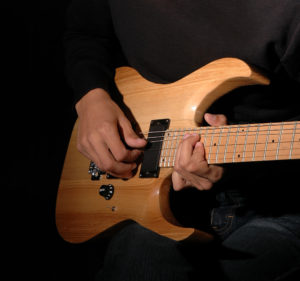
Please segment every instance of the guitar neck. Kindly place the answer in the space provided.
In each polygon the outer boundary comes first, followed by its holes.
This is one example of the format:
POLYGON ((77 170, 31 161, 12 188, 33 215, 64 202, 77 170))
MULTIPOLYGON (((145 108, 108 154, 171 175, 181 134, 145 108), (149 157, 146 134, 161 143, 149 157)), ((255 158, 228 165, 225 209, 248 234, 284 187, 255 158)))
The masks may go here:
POLYGON ((161 149, 159 167, 173 167, 175 163, 175 158, 178 146, 180 142, 185 134, 193 134, 195 133, 200 135, 200 140, 204 145, 206 158, 209 164, 218 164, 242 162, 251 162, 264 161, 283 160, 300 159, 300 121, 294 121, 290 122, 270 123, 253 124, 233 125, 215 127, 199 127, 191 129, 185 129, 167 130, 161 139, 149 138, 151 142, 163 141, 161 149))

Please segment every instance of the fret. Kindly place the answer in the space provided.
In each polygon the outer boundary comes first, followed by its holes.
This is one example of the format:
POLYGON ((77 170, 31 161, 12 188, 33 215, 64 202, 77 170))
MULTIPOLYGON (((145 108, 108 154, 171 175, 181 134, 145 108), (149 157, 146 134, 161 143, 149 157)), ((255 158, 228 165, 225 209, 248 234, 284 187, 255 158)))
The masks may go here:
POLYGON ((237 143, 239 135, 240 125, 238 125, 236 134, 234 144, 233 154, 232 158, 232 162, 235 162, 235 158, 237 146, 237 143))
POLYGON ((236 126, 232 126, 230 132, 226 149, 226 162, 231 163, 235 162, 236 161, 235 157, 235 153, 237 149, 238 141, 238 137, 239 125, 234 125, 236 126))
POLYGON ((300 137, 297 141, 297 136, 299 137, 299 133, 297 134, 297 125, 298 125, 300 124, 296 121, 294 126, 292 138, 291 144, 290 146, 289 159, 293 159, 293 149, 295 148, 294 144, 296 143, 296 151, 297 149, 297 143, 298 145, 298 153, 300 153, 300 137))
POLYGON ((270 123, 268 127, 268 130, 265 144, 264 153, 263 160, 267 159, 266 158, 266 156, 268 144, 270 134, 271 124, 273 123, 270 123))
POLYGON ((226 142, 225 146, 224 153, 223 163, 226 163, 226 156, 228 147, 229 139, 230 139, 231 127, 229 127, 227 134, 226 142))
POLYGON ((179 130, 178 129, 177 134, 175 145, 175 148, 174 153, 172 166, 173 165, 174 167, 175 163, 176 155, 179 142, 180 134, 182 131, 183 130, 179 130))
POLYGON ((207 157, 208 164, 226 163, 243 162, 298 159, 300 158, 300 126, 299 121, 294 122, 252 124, 238 125, 215 127, 202 127, 170 130, 165 136, 163 141, 159 167, 174 167, 178 146, 181 140, 186 133, 191 134, 198 134, 200 137, 200 141, 204 144, 207 157))
POLYGON ((218 163, 218 156, 221 144, 222 135, 224 127, 221 127, 218 140, 216 155, 215 159, 215 163, 218 163))
POLYGON ((163 146, 162 150, 163 149, 162 157, 163 155, 162 163, 163 161, 163 166, 166 167, 167 157, 167 153, 169 152, 170 136, 170 132, 167 132, 167 142, 164 138, 163 146))
POLYGON ((198 134, 199 134, 200 139, 202 142, 202 131, 203 127, 200 127, 199 130, 198 134))
POLYGON ((210 127, 206 127, 205 134, 203 142, 204 147, 206 147, 207 137, 208 132, 209 128, 210 127))
POLYGON ((169 154, 168 152, 169 156, 168 157, 167 166, 170 167, 170 162, 173 155, 172 154, 174 151, 173 145, 174 143, 175 136, 174 132, 173 132, 170 130, 172 136, 171 138, 171 142, 170 140, 171 144, 169 150, 169 154))
POLYGON ((280 130, 278 140, 276 152, 275 160, 278 160, 279 150, 281 142, 281 140, 283 129, 283 122, 280 127, 280 130))
POLYGON ((209 154, 207 160, 208 163, 210 164, 211 161, 210 160, 212 152, 213 145, 213 141, 215 132, 215 128, 214 127, 211 134, 211 138, 209 150, 209 154))
POLYGON ((259 134, 260 124, 258 124, 256 132, 256 134, 253 148, 252 161, 255 161, 255 157, 257 142, 259 134))
POLYGON ((296 120, 294 127, 292 135, 292 139, 290 143, 289 158, 290 159, 292 159, 292 155, 294 142, 297 126, 297 122, 298 123, 296 120))
POLYGON ((245 156, 247 147, 247 142, 248 138, 249 128, 250 124, 248 124, 245 137, 243 152, 242 157, 242 162, 246 161, 245 160, 245 156))

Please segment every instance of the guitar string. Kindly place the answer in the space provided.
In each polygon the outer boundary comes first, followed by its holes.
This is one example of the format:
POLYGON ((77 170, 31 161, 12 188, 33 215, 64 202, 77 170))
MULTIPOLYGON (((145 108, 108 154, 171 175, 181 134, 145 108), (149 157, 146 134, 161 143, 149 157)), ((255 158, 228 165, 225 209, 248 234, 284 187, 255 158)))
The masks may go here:
MULTIPOLYGON (((185 131, 199 131, 204 130, 211 131, 216 129, 237 128, 238 130, 242 129, 246 129, 253 128, 257 129, 258 125, 256 124, 242 124, 238 125, 229 125, 214 127, 210 127, 208 126, 184 129, 183 130, 185 131)), ((266 123, 260 124, 260 127, 264 127, 264 126, 268 128, 270 126, 274 127, 289 126, 294 126, 300 124, 299 120, 294 122, 292 121, 288 121, 290 122, 272 123, 266 123)), ((177 129, 179 130, 170 130, 150 131, 140 132, 137 134, 143 135, 147 135, 157 133, 164 133, 164 134, 168 133, 181 132, 182 130, 182 129, 177 129)), ((296 128, 284 128, 284 130, 293 130, 296 128)), ((280 131, 280 129, 273 129, 270 131, 280 131)), ((250 130, 249 130, 249 132, 254 132, 250 130)), ((261 131, 265 131, 267 130, 263 130, 261 131)))
MULTIPOLYGON (((175 150, 179 147, 177 146, 169 148, 150 148, 146 150, 148 151, 160 151, 171 150, 175 150)), ((218 145, 218 146, 220 147, 224 146, 225 147, 244 146, 244 143, 238 143, 236 144, 222 144, 218 145)), ((276 144, 276 148, 270 149, 270 145, 266 150, 265 148, 262 150, 255 150, 258 151, 263 151, 267 150, 271 151, 276 149, 278 143, 269 142, 269 144, 276 144)), ((248 146, 256 144, 257 146, 261 145, 265 145, 265 142, 256 142, 258 143, 252 142, 254 143, 247 143, 246 146, 248 146)), ((214 147, 217 148, 217 146, 217 145, 208 145, 209 146, 205 146, 206 151, 207 150, 214 147)), ((286 143, 290 144, 292 142, 288 141, 283 141, 279 143, 282 144, 286 144, 286 143)), ((290 148, 281 147, 280 150, 290 150, 290 148)), ((300 146, 298 149, 295 145, 293 149, 294 150, 300 149, 300 146)), ((245 152, 249 152, 254 150, 248 150, 250 151, 245 150, 245 152)))
MULTIPOLYGON (((215 133, 210 134, 208 133, 203 136, 203 138, 206 138, 212 136, 215 138, 222 137, 222 136, 227 138, 228 137, 235 137, 237 134, 237 132, 230 132, 229 134, 225 132, 223 132, 219 134, 218 133, 214 134, 215 133)), ((169 140, 174 140, 174 136, 172 136, 168 135, 167 137, 163 136, 159 136, 151 137, 146 140, 148 140, 151 138, 150 142, 152 143, 168 141, 169 140), (154 139, 159 139, 157 140, 152 140, 154 139)), ((262 131, 257 132, 251 131, 255 134, 248 134, 248 137, 255 136, 258 134, 259 137, 264 136, 278 136, 278 134, 276 133, 269 133, 263 134, 261 133, 262 131)), ((285 130, 282 131, 285 132, 285 136, 295 135, 300 135, 300 130, 299 132, 295 131, 297 132, 286 133, 285 130)), ((176 138, 177 139, 183 138, 186 135, 177 135, 176 138)), ((240 134, 243 132, 239 132, 239 138, 244 137, 244 136, 240 134)))
MULTIPOLYGON (((284 155, 276 155, 278 154, 271 155, 266 156, 268 157, 259 156, 255 156, 253 159, 253 156, 237 157, 229 157, 222 161, 223 160, 214 161, 216 160, 211 157, 212 158, 207 160, 208 164, 219 164, 226 163, 245 162, 257 162, 270 161, 274 161, 276 157, 277 159, 275 160, 279 161, 290 160, 299 160, 300 158, 300 153, 296 153, 298 154, 293 154, 292 157, 287 157, 284 155)), ((174 164, 164 166, 165 161, 163 158, 160 162, 161 167, 173 167, 174 165, 175 160, 175 156, 172 156, 170 162, 174 164)))
MULTIPOLYGON (((227 151, 226 153, 229 154, 240 155, 241 157, 241 154, 245 152, 246 153, 251 153, 254 151, 252 150, 243 150, 240 152, 227 151)), ((212 151, 211 156, 221 154, 224 152, 215 153, 217 152, 213 152, 212 151)), ((171 155, 169 156, 161 156, 161 158, 175 157, 175 155, 171 155)), ((287 151, 291 150, 288 148, 281 148, 280 151, 285 151, 283 150, 287 151)), ((259 152, 263 152, 266 150, 262 149, 258 149, 260 150, 256 150, 256 152, 261 153, 259 152)), ((294 148, 293 150, 298 152, 298 150, 300 154, 300 147, 298 148, 294 148)), ((275 150, 271 150, 268 152, 272 152, 275 150)), ((267 155, 269 156, 273 155, 271 154, 267 155)), ((280 155, 279 153, 278 155, 280 155)))

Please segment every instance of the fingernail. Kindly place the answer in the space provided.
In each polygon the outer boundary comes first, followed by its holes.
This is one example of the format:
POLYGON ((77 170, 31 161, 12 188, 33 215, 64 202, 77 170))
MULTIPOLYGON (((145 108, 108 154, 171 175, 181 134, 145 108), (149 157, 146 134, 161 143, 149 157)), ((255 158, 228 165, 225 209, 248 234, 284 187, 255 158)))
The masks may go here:
POLYGON ((202 143, 200 141, 196 143, 195 147, 201 147, 202 145, 202 143))

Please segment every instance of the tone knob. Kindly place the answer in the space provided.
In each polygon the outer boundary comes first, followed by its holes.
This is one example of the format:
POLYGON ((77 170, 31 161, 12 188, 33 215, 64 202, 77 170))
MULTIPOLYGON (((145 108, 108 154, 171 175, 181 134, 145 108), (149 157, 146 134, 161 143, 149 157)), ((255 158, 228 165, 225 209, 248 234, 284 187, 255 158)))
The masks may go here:
POLYGON ((99 190, 99 194, 105 198, 107 200, 111 199, 114 193, 114 186, 111 184, 107 184, 109 185, 101 185, 99 190))

